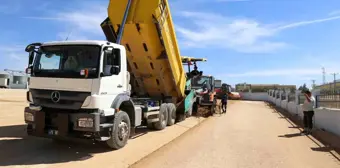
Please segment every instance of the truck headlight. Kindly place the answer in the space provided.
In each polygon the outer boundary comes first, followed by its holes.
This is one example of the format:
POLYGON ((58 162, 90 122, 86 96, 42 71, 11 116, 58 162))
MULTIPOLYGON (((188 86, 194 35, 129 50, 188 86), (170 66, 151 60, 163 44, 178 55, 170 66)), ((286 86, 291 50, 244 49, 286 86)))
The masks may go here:
POLYGON ((27 121, 34 122, 34 115, 31 113, 25 112, 24 117, 26 122, 27 121))
POLYGON ((94 123, 93 125, 93 119, 91 118, 79 118, 78 121, 78 127, 90 128, 93 127, 94 123))

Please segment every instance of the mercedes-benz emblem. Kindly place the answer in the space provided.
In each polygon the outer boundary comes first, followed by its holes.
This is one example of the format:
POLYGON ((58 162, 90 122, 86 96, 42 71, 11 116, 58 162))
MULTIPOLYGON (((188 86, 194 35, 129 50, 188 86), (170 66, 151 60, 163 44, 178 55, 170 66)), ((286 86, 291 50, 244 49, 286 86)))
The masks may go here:
POLYGON ((54 103, 58 103, 60 100, 60 93, 57 91, 55 91, 51 93, 51 99, 54 103))

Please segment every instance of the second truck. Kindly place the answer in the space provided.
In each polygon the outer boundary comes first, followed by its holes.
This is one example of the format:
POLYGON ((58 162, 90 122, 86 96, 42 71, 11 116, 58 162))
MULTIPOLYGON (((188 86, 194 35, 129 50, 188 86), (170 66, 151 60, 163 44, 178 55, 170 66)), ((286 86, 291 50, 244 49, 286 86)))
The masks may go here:
POLYGON ((196 100, 196 92, 191 86, 190 76, 187 76, 183 67, 168 3, 166 0, 149 0, 147 4, 137 0, 111 0, 108 9, 108 18, 104 20, 101 26, 108 41, 62 41, 30 44, 25 49, 29 54, 29 61, 27 71, 31 76, 27 96, 29 106, 25 108, 25 121, 27 125, 27 131, 29 135, 49 138, 71 138, 92 139, 106 142, 108 146, 114 149, 119 149, 125 146, 134 128, 143 125, 153 129, 161 130, 174 124, 177 119, 182 119, 191 114, 193 105, 196 100))

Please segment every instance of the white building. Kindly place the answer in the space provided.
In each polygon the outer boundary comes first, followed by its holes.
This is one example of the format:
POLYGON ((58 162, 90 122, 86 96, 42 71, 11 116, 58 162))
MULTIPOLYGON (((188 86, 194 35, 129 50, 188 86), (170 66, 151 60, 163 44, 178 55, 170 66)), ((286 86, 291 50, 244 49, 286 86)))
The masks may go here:
POLYGON ((16 71, 6 70, 1 72, 0 73, 0 88, 20 89, 26 89, 27 87, 27 82, 29 77, 26 73, 21 71, 16 71))

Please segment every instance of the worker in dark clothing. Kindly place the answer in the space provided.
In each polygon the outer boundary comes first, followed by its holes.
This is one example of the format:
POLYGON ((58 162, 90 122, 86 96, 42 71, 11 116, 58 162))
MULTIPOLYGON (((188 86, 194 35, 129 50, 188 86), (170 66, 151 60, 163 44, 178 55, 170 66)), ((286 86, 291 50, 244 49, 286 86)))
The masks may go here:
POLYGON ((225 93, 224 93, 221 100, 222 106, 222 113, 226 113, 227 105, 228 95, 225 93))
POLYGON ((199 75, 200 73, 197 69, 197 67, 195 63, 194 70, 193 69, 190 73, 191 77, 193 77, 199 75))

